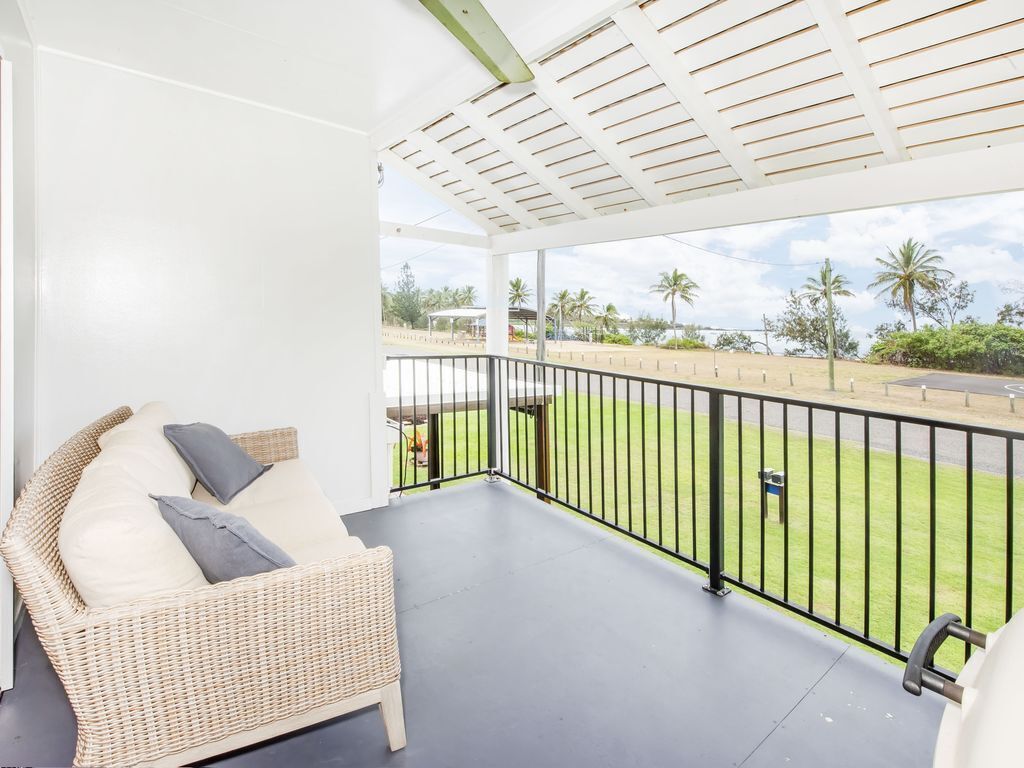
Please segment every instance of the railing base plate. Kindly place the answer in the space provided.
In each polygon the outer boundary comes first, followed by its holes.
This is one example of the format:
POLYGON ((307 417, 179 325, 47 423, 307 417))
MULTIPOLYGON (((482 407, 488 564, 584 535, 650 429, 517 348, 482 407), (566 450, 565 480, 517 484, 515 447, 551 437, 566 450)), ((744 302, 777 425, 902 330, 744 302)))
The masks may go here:
POLYGON ((723 597, 733 591, 729 588, 724 586, 716 590, 708 583, 703 585, 702 586, 702 590, 716 596, 723 597))

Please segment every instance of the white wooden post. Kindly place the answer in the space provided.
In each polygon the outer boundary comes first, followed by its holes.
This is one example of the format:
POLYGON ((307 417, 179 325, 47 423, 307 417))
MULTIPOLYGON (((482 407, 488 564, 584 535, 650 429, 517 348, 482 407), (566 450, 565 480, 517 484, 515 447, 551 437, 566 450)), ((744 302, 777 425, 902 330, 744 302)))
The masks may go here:
MULTIPOLYGON (((486 257, 486 351, 487 355, 507 356, 509 352, 509 339, 508 335, 509 317, 508 287, 509 281, 509 258, 507 254, 500 255, 489 253, 486 257)), ((498 435, 507 436, 509 426, 507 393, 503 387, 498 387, 495 399, 497 410, 498 435)), ((506 469, 510 466, 509 445, 508 439, 498 439, 499 466, 506 469)), ((491 381, 488 386, 496 386, 499 382, 491 381)), ((498 364, 497 371, 501 371, 502 365, 498 364)))
POLYGON ((546 349, 546 250, 540 248, 537 252, 536 285, 537 315, 535 322, 536 344, 536 354, 537 360, 543 362, 545 359, 546 349))

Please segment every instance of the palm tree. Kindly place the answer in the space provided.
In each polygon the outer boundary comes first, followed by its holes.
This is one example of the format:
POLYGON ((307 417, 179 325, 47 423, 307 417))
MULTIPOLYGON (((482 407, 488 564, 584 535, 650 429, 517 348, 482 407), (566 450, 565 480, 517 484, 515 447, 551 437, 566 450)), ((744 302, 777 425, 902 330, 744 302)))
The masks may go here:
POLYGON ((835 383, 834 366, 836 337, 834 307, 834 296, 854 296, 848 288, 849 280, 841 274, 833 273, 830 260, 826 259, 818 277, 813 276, 809 277, 803 287, 801 297, 809 298, 813 305, 824 300, 826 309, 827 335, 827 351, 829 386, 830 391, 835 391, 835 383))
POLYGON ((593 318, 596 307, 594 300, 594 296, 587 289, 580 289, 573 297, 573 304, 572 313, 574 318, 585 331, 588 342, 593 329, 590 325, 589 321, 593 318))
POLYGON ((603 308, 599 308, 594 314, 594 318, 596 325, 600 332, 602 340, 605 332, 613 330, 617 328, 619 320, 619 314, 617 309, 614 304, 608 303, 603 308))
POLYGON ((561 340, 564 330, 564 320, 566 316, 571 317, 574 309, 574 296, 567 290, 563 290, 555 295, 548 311, 558 317, 558 330, 557 337, 561 340))
POLYGON ((911 318, 913 331, 917 331, 914 295, 916 289, 933 290, 937 287, 937 279, 953 274, 941 266, 943 259, 937 252, 908 237, 895 254, 891 248, 887 249, 888 257, 876 257, 876 261, 883 269, 876 274, 874 281, 867 287, 880 289, 877 295, 888 292, 894 301, 899 301, 911 318))
POLYGON ((471 285, 467 285, 455 291, 458 297, 458 303, 463 306, 471 307, 476 303, 477 297, 477 289, 471 285))
POLYGON ((664 301, 671 301, 673 334, 674 339, 676 335, 676 298, 692 306, 697 296, 698 285, 684 273, 674 269, 671 273, 661 272, 659 282, 650 287, 650 292, 662 295, 664 301))
MULTIPOLYGON (((509 281, 509 297, 508 299, 510 307, 514 307, 521 310, 524 304, 532 295, 532 291, 521 277, 517 277, 509 281)), ((528 322, 524 320, 524 338, 528 333, 528 322)), ((538 328, 541 321, 538 317, 538 328)))

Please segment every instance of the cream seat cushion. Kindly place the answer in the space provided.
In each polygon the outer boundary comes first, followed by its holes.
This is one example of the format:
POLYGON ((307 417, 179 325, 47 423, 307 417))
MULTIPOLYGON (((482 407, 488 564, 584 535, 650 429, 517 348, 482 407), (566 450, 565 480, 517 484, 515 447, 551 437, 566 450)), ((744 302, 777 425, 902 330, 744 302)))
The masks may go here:
POLYGON ((100 437, 101 453, 86 467, 64 513, 58 536, 58 546, 65 569, 83 600, 91 607, 109 606, 156 594, 200 587, 207 584, 197 564, 159 513, 158 507, 148 494, 189 496, 195 483, 194 476, 162 434, 162 424, 175 421, 168 408, 158 402, 141 407, 138 413, 100 437))
POLYGON ((283 549, 298 563, 308 563, 361 551, 366 549, 360 539, 349 535, 334 507, 320 489, 313 475, 301 460, 295 459, 277 463, 227 504, 222 504, 200 484, 196 486, 193 498, 216 508, 226 510, 245 518, 265 536, 283 549))

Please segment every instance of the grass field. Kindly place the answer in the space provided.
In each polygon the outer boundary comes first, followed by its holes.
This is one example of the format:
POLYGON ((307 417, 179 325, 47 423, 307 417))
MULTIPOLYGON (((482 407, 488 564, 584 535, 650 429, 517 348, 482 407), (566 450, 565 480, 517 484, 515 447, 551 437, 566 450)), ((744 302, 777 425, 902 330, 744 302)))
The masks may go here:
MULTIPOLYGON (((894 453, 864 449, 862 442, 840 440, 839 508, 836 504, 835 441, 815 435, 810 457, 806 434, 791 432, 788 443, 788 527, 778 523, 778 498, 769 496, 762 551, 761 496, 756 471, 762 465, 757 425, 726 423, 726 572, 756 586, 764 569, 764 589, 833 619, 837 614, 836 548, 839 552, 839 620, 886 643, 896 642, 896 461, 894 453), (865 459, 870 463, 869 483, 865 483, 865 459)), ((706 562, 708 547, 708 418, 704 415, 663 408, 660 417, 654 406, 570 393, 557 397, 550 423, 551 491, 564 500, 665 547, 706 562)), ((1003 475, 975 471, 973 480, 972 625, 985 631, 1004 624, 1006 556, 1006 482, 1003 475)), ((898 646, 907 650, 928 620, 929 568, 929 468, 925 460, 902 458, 902 607, 898 646)), ((939 464, 936 473, 936 611, 966 614, 967 576, 967 473, 963 468, 939 464)), ((486 463, 486 417, 482 414, 477 432, 477 412, 446 414, 442 420, 444 475, 476 470, 478 454, 486 463)), ((508 436, 511 475, 533 483, 535 451, 532 416, 512 412, 508 436)), ((764 465, 782 469, 785 462, 782 430, 767 428, 764 433, 764 465)), ((1024 555, 1020 546, 1014 546, 1014 608, 1024 599, 1024 555)), ((949 642, 937 661, 955 671, 963 664, 962 645, 949 642)), ((1015 530, 1024 530, 1024 482, 1015 482, 1015 530)), ((406 452, 396 449, 394 470, 396 485, 406 452)), ((411 482, 412 462, 406 464, 406 483, 411 482)))

